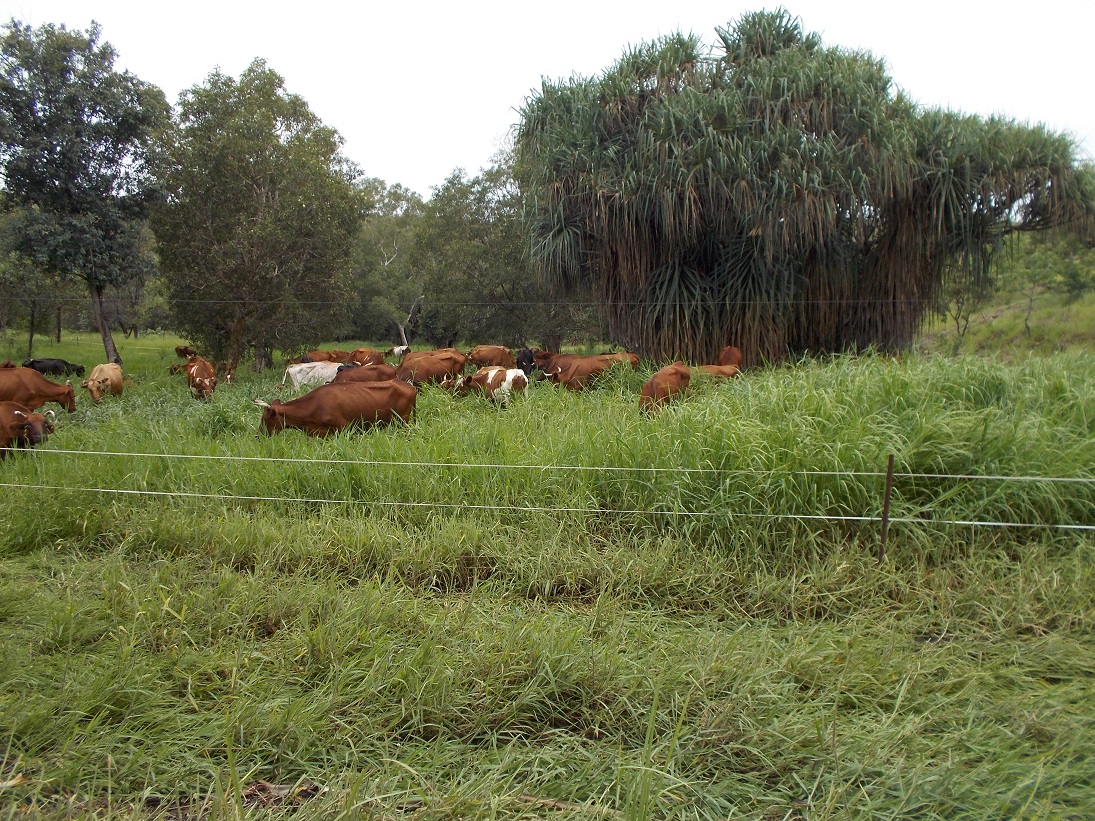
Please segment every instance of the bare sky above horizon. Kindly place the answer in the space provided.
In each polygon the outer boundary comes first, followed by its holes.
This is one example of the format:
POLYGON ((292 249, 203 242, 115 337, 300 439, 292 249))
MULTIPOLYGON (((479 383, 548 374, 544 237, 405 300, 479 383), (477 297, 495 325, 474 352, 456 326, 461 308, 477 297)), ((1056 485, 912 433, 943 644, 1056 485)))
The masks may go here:
MULTIPOLYGON (((343 152, 369 176, 401 184, 426 196, 458 167, 474 176, 503 147, 524 103, 546 77, 595 76, 619 58, 628 47, 677 31, 692 32, 709 44, 716 42, 715 28, 732 23, 745 12, 778 5, 683 0, 674 4, 641 0, 626 3, 561 0, 544 6, 477 0, 461 3, 344 4, 321 0, 305 5, 283 1, 215 3, 204 0, 159 4, 121 0, 0 0, 0 19, 86 29, 94 19, 119 55, 116 65, 161 88, 173 105, 183 90, 203 83, 214 68, 237 77, 258 57, 284 77, 287 91, 302 96, 324 123, 338 130, 345 140, 343 152)), ((886 4, 861 0, 802 0, 783 5, 828 46, 865 50, 884 60, 896 85, 919 104, 986 116, 996 114, 1072 134, 1089 160, 1095 153, 1095 127, 1090 58, 1095 4, 1073 0, 1049 0, 1036 4, 1013 2, 923 2, 886 4)))

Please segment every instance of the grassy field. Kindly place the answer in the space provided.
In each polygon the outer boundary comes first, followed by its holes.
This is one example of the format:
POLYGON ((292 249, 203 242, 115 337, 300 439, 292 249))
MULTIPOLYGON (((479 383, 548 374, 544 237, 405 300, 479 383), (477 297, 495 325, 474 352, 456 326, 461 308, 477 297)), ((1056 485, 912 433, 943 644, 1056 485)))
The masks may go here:
MULTIPOLYGON (((691 396, 652 419, 638 413, 637 393, 648 373, 617 372, 583 395, 538 385, 508 410, 424 388, 411 424, 317 441, 293 432, 263 438, 253 400, 278 396, 280 374, 241 373, 206 404, 190 399, 181 378, 168 376, 175 338, 119 340, 131 386, 94 407, 83 390, 47 445, 0 465, 0 817, 253 818, 295 814, 306 818, 1088 818, 1095 794, 1095 532, 1067 527, 1095 525, 1095 358, 1083 351, 1015 361, 976 357, 836 358, 753 372, 730 382, 696 382, 691 396), (888 455, 897 467, 886 559, 876 561, 888 455)), ((37 343, 35 353, 93 364, 102 358, 97 337, 37 343)))

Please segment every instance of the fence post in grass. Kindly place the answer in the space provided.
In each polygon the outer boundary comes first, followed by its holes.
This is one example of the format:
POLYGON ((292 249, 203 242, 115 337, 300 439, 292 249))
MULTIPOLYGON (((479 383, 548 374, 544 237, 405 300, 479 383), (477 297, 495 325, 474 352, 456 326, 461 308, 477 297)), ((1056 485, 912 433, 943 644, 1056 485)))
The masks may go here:
POLYGON ((890 453, 888 460, 882 516, 880 540, 878 550, 877 559, 880 564, 884 559, 888 531, 893 482, 894 464, 894 455, 890 453))

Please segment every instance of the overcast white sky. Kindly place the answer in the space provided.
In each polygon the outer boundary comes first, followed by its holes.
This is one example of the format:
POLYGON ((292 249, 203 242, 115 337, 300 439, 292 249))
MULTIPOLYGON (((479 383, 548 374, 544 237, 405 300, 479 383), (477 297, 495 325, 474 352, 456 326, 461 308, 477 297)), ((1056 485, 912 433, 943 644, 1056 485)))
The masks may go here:
MULTIPOLYGON (((728 25, 746 11, 778 8, 778 3, 702 0, 606 2, 595 0, 417 2, 413 0, 288 2, 81 0, 0 0, 0 22, 15 18, 35 26, 50 22, 84 30, 95 19, 120 55, 116 66, 160 87, 173 105, 183 89, 202 84, 214 67, 237 78, 257 56, 284 77, 287 91, 303 96, 315 113, 345 138, 344 153, 369 176, 404 185, 426 196, 457 167, 475 175, 501 146, 522 105, 543 78, 597 75, 622 55, 626 47, 677 31, 696 33, 706 44, 716 42, 715 27, 728 25)), ((918 103, 984 115, 999 114, 1073 134, 1087 157, 1095 155, 1095 77, 1091 57, 1095 44, 1095 4, 1090 0, 1044 0, 1037 2, 962 0, 884 3, 873 0, 799 0, 782 4, 829 45, 867 50, 886 61, 895 83, 918 103)))

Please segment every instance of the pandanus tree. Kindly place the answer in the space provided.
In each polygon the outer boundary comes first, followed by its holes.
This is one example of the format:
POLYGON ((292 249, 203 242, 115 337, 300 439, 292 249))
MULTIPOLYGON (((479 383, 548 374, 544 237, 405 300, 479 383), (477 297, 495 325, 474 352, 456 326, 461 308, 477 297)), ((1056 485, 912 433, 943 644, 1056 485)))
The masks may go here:
POLYGON ((531 260, 542 277, 561 289, 589 283, 599 295, 613 339, 650 358, 710 361, 724 344, 738 344, 752 365, 798 354, 863 348, 902 349, 914 339, 947 277, 977 278, 986 275, 994 253, 1009 234, 1093 220, 1095 189, 1091 168, 1078 164, 1071 139, 1007 120, 922 109, 895 90, 882 62, 863 52, 826 48, 785 11, 746 14, 732 27, 717 29, 719 44, 706 48, 695 36, 673 35, 633 49, 598 78, 548 82, 525 104, 516 139, 517 173, 524 196, 531 260))

